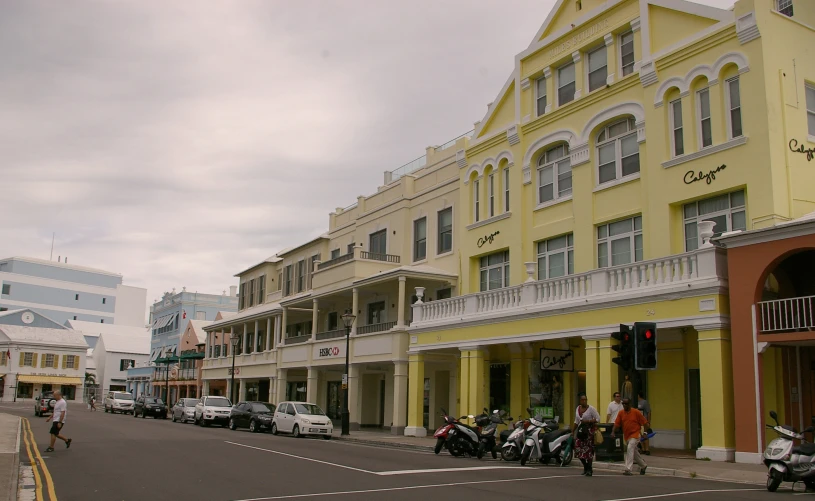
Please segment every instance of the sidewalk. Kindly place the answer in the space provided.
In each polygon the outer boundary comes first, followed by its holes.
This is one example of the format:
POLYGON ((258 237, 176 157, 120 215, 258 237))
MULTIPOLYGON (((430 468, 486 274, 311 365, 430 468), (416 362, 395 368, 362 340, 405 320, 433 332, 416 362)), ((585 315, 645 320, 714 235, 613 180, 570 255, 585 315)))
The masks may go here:
MULTIPOLYGON (((698 460, 688 455, 686 451, 661 450, 652 452, 652 456, 643 456, 648 466, 648 473, 689 478, 700 478, 759 484, 763 485, 766 481, 767 471, 763 465, 743 464, 698 460)), ((335 432, 334 437, 340 440, 376 446, 402 448, 411 450, 432 451, 436 441, 432 437, 408 437, 401 435, 393 435, 387 432, 375 431, 355 431, 348 437, 340 437, 339 432, 335 432)), ((612 463, 596 461, 593 467, 598 470, 623 471, 625 466, 621 463, 612 463)))
POLYGON ((19 471, 20 418, 9 414, 0 413, 0 501, 16 500, 18 487, 17 483, 19 471))

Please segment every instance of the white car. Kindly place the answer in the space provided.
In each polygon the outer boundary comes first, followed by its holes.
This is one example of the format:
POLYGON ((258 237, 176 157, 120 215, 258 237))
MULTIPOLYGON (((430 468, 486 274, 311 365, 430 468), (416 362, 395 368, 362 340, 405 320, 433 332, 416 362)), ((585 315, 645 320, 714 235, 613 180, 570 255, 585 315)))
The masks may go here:
POLYGON ((229 421, 232 404, 228 398, 220 396, 203 396, 195 406, 194 417, 194 423, 203 426, 208 426, 211 424, 218 424, 225 427, 229 421))
POLYGON ((106 395, 104 401, 104 411, 114 413, 118 412, 131 414, 134 407, 134 400, 132 394, 127 392, 109 391, 106 395))
POLYGON ((332 438, 333 424, 330 418, 315 404, 303 402, 282 402, 276 408, 272 424, 271 432, 275 435, 280 432, 293 434, 297 438, 307 435, 319 435, 328 440, 332 438))
POLYGON ((176 403, 171 410, 171 417, 173 422, 180 421, 185 424, 188 421, 195 422, 195 408, 198 402, 198 398, 181 398, 176 403))

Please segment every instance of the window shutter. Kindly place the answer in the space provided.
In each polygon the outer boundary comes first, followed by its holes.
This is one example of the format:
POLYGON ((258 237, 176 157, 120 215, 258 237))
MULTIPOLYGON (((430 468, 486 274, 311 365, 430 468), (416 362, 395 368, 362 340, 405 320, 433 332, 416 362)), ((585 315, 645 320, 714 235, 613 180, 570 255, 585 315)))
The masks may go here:
POLYGON ((21 367, 23 366, 25 357, 25 353, 24 352, 20 352, 19 365, 21 367))
POLYGON ((32 367, 36 367, 37 365, 38 354, 37 353, 33 353, 32 360, 32 367))
MULTIPOLYGON (((54 356, 54 368, 56 368, 60 367, 59 365, 59 361, 60 355, 56 354, 54 356)), ((63 366, 62 366, 64 369, 64 356, 63 359, 63 366)))
POLYGON ((68 355, 64 355, 62 358, 62 367, 63 369, 67 368, 67 363, 68 355))

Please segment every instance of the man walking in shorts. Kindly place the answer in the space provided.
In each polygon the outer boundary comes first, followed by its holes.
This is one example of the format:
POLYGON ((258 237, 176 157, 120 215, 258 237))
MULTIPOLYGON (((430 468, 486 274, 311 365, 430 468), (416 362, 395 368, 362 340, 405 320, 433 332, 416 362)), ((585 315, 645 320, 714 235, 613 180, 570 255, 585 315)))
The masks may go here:
POLYGON ((72 439, 68 439, 61 435, 61 431, 64 426, 67 414, 67 404, 60 391, 54 391, 54 397, 56 401, 52 414, 46 421, 47 423, 53 419, 53 423, 50 432, 50 445, 44 452, 53 452, 56 439, 58 438, 64 441, 67 449, 71 446, 72 439))

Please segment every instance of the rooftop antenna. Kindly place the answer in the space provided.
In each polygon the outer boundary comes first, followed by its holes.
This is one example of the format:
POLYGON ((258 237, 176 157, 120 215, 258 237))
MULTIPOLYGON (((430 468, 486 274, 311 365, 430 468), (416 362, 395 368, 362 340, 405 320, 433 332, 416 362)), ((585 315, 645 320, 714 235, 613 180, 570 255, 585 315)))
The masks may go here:
POLYGON ((49 260, 52 261, 53 259, 53 250, 54 246, 55 232, 52 232, 52 241, 51 252, 49 260))

